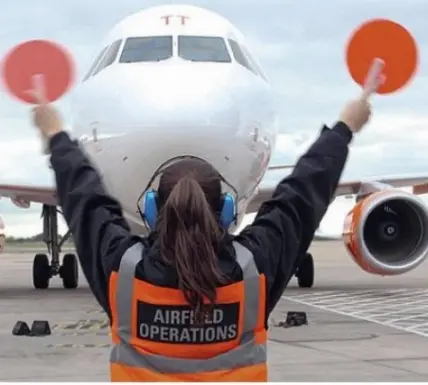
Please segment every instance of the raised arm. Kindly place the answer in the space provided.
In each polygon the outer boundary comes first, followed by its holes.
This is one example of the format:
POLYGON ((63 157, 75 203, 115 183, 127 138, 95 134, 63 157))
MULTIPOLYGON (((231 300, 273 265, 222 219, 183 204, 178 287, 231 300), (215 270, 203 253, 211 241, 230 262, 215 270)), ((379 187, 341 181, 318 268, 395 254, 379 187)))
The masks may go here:
POLYGON ((123 216, 120 204, 106 193, 99 176, 77 144, 71 140, 67 133, 61 132, 51 138, 50 142, 51 156, 51 161, 55 174, 58 198, 65 220, 71 231, 82 268, 92 290, 103 307, 107 307, 108 280, 112 270, 117 267, 124 252, 135 240, 131 235, 129 227, 123 216))
POLYGON ((61 206, 65 220, 72 234, 82 269, 91 288, 102 307, 108 312, 108 281, 112 270, 118 265, 123 254, 127 248, 140 238, 132 236, 127 223, 123 217, 120 204, 106 193, 98 174, 76 142, 72 141, 68 134, 62 130, 62 121, 57 110, 52 106, 39 99, 40 104, 34 109, 34 123, 40 130, 42 135, 48 140, 51 154, 51 162, 55 175, 59 205, 61 206))
POLYGON ((253 223, 242 231, 237 240, 252 250, 256 257, 259 269, 266 273, 269 297, 268 307, 273 307, 279 299, 293 274, 299 266, 327 209, 333 198, 346 162, 348 154, 348 145, 352 138, 352 131, 356 132, 367 122, 370 115, 370 109, 367 102, 358 101, 352 103, 345 108, 338 123, 331 129, 324 126, 320 135, 304 155, 300 158, 291 174, 280 182, 273 194, 272 198, 262 204, 253 223))

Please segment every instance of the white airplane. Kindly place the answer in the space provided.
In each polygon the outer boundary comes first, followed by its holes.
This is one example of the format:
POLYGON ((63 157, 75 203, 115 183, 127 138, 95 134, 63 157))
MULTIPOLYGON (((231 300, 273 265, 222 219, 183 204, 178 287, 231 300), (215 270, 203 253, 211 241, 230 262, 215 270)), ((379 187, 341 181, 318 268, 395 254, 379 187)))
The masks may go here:
POLYGON ((344 220, 355 204, 355 199, 353 196, 347 197, 340 197, 336 199, 331 203, 320 224, 319 227, 315 233, 314 239, 321 240, 338 240, 342 238, 343 224, 344 220))
MULTIPOLYGON (((126 17, 111 29, 97 51, 93 64, 75 91, 75 103, 73 133, 100 172, 108 192, 119 200, 133 231, 142 235, 146 230, 137 210, 137 202, 152 177, 164 162, 186 155, 200 157, 212 163, 237 191, 240 225, 245 214, 257 212, 262 202, 270 197, 276 185, 260 184, 266 173, 283 169, 282 178, 293 166, 269 167, 270 158, 276 142, 277 120, 273 91, 267 77, 238 29, 226 19, 211 11, 188 5, 166 5, 150 8, 126 17)), ((415 268, 428 253, 428 211, 415 195, 396 190, 392 187, 419 185, 425 190, 428 176, 406 176, 341 182, 336 195, 358 194, 358 202, 346 222, 346 245, 359 266, 367 271, 382 275, 399 274, 415 268)), ((15 202, 39 203, 43 204, 44 228, 50 259, 47 254, 36 254, 33 264, 33 280, 35 288, 47 288, 51 277, 59 274, 65 288, 76 288, 78 267, 76 255, 66 254, 60 263, 60 247, 57 229, 57 199, 54 186, 45 186, 0 184, 0 195, 11 198, 15 202)), ((308 254, 296 274, 300 287, 312 287, 314 280, 314 265, 312 256, 308 254)))

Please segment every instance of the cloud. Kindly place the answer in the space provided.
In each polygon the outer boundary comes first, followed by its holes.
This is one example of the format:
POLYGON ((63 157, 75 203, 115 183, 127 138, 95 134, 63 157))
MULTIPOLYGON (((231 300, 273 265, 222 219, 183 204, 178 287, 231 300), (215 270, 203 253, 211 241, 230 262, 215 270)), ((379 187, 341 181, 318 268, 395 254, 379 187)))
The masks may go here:
MULTIPOLYGON (((420 111, 414 111, 410 108, 388 114, 383 112, 377 114, 375 112, 370 122, 359 134, 355 135, 351 145, 346 169, 343 178, 357 177, 385 174, 427 173, 428 155, 427 147, 428 139, 428 115, 420 111)), ((274 157, 273 156, 272 164, 289 164, 290 160, 298 158, 317 138, 323 120, 319 120, 318 129, 310 131, 302 131, 296 134, 284 134, 279 136, 274 157)))
MULTIPOLYGON (((428 60, 428 36, 426 32, 426 18, 428 3, 424 0, 361 0, 357 2, 307 0, 300 2, 288 0, 218 0, 214 2, 206 0, 193 0, 188 3, 212 9, 230 19, 244 34, 272 83, 276 93, 281 125, 276 151, 272 158, 274 164, 293 164, 316 137, 322 125, 335 123, 346 100, 359 94, 359 87, 352 82, 345 65, 344 49, 352 30, 365 20, 376 17, 390 18, 405 25, 418 41, 421 64, 428 60)), ((344 177, 355 177, 386 173, 425 172, 428 154, 425 148, 428 118, 426 103, 426 91, 428 87, 428 68, 421 65, 414 79, 404 90, 392 95, 373 97, 373 120, 353 142, 344 177)), ((123 0, 119 2, 95 0, 90 2, 81 0, 62 2, 47 0, 40 2, 22 0, 2 6, 2 20, 0 30, 0 52, 5 53, 16 44, 28 39, 43 38, 54 40, 68 47, 75 57, 80 80, 90 65, 100 41, 111 26, 125 16, 142 8, 165 3, 160 0, 123 0)), ((52 182, 52 174, 47 167, 47 158, 41 156, 39 139, 29 120, 28 108, 2 93, 0 97, 1 181, 12 183, 48 184, 52 182)), ((16 233, 31 234, 39 231, 39 208, 21 210, 2 200, 0 206, 5 218, 6 228, 16 233)), ((58 103, 67 121, 73 117, 68 96, 58 103)))

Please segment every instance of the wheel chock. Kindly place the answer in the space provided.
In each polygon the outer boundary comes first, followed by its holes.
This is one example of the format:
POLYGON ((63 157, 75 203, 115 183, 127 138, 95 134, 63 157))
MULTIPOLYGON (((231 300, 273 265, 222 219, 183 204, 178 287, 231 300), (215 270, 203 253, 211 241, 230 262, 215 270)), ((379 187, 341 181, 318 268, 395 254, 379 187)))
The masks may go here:
POLYGON ((27 323, 23 321, 17 321, 17 322, 13 328, 12 333, 13 335, 18 336, 27 336, 31 334, 30 329, 27 323))
POLYGON ((51 334, 51 331, 50 326, 48 321, 44 320, 34 320, 32 324, 31 331, 31 335, 34 336, 46 336, 51 334))
POLYGON ((299 312, 289 311, 291 312, 287 312, 286 324, 290 326, 299 326, 308 324, 307 319, 307 314, 304 312, 299 312))
POLYGON ((289 311, 288 313, 287 311, 287 316, 285 321, 280 321, 277 326, 280 327, 286 328, 304 325, 308 325, 307 318, 307 314, 304 312, 289 311))

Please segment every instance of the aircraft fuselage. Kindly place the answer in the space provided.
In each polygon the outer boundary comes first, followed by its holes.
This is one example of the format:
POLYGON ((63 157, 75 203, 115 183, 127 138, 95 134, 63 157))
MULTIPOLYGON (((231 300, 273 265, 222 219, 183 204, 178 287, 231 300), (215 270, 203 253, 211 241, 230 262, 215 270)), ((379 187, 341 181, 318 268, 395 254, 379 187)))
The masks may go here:
POLYGON ((81 143, 102 175, 108 191, 120 201, 126 216, 135 232, 141 233, 144 229, 137 210, 137 200, 160 165, 175 157, 190 155, 200 157, 213 164, 238 193, 240 220, 245 212, 245 208, 266 172, 276 137, 276 113, 272 89, 259 65, 250 53, 242 36, 236 28, 221 16, 206 10, 190 6, 171 6, 151 8, 128 17, 116 25, 110 32, 99 50, 106 48, 104 56, 98 57, 85 79, 75 92, 73 134, 81 139, 81 143), (178 15, 186 16, 185 23, 178 15))

